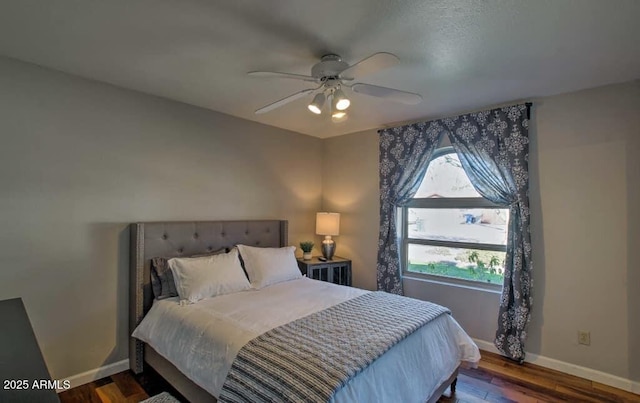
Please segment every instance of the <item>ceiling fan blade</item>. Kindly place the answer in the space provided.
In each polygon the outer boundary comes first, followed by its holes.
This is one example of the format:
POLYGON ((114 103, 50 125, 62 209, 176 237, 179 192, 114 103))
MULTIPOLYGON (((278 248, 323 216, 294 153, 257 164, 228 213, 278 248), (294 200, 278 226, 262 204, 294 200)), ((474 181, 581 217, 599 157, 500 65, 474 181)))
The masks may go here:
POLYGON ((351 86, 351 89, 355 92, 398 102, 412 105, 420 103, 422 100, 422 96, 418 94, 399 90, 390 88, 373 85, 369 84, 357 83, 351 86))
POLYGON ((256 71, 246 73, 250 76, 259 77, 281 78, 290 79, 294 79, 312 82, 317 82, 318 80, 311 76, 302 75, 289 73, 276 72, 256 71))
POLYGON ((307 95, 312 93, 318 89, 306 89, 299 92, 295 93, 277 101, 267 105, 255 111, 256 114, 263 114, 280 107, 284 105, 307 95))
POLYGON ((391 53, 381 52, 372 55, 347 68, 340 73, 340 77, 346 79, 352 79, 356 77, 364 76, 368 74, 372 74, 380 70, 392 67, 399 63, 399 58, 391 53))

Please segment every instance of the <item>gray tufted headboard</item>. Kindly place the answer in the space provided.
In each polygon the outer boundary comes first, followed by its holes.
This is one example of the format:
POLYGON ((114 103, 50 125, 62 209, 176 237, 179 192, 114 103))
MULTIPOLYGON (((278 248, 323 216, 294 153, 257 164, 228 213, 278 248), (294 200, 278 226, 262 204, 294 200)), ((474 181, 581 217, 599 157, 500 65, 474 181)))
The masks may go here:
MULTIPOLYGON (((135 223, 130 225, 130 294, 129 335, 135 329, 151 306, 153 301, 150 273, 150 260, 154 257, 167 257, 188 256, 205 253, 240 244, 265 247, 279 247, 287 245, 288 222, 281 220, 248 220, 246 221, 204 221, 135 223)), ((130 336, 130 347, 129 351, 130 367, 136 374, 143 370, 143 343, 130 336)))

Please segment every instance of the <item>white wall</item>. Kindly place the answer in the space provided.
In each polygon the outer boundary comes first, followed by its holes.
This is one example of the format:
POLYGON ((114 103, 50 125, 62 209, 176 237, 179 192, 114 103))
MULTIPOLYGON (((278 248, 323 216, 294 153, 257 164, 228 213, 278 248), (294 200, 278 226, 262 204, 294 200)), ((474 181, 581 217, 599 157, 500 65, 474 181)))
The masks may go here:
MULTIPOLYGON (((530 161, 533 257, 534 261, 534 307, 527 348, 528 352, 629 379, 640 380, 640 347, 639 301, 640 287, 637 249, 640 245, 638 232, 640 199, 639 139, 640 82, 636 81, 536 100, 532 117, 530 161), (591 331, 591 347, 577 345, 577 330, 591 331)), ((378 134, 373 130, 351 135, 327 139, 324 145, 323 207, 343 212, 345 223, 351 220, 358 225, 346 226, 340 236, 340 247, 356 259, 354 284, 375 288, 375 269, 378 223, 378 134)), ((492 342, 495 333, 499 295, 405 278, 405 294, 449 305, 458 320, 473 337, 492 342)))
POLYGON ((128 224, 135 221, 173 220, 277 218, 289 220, 291 245, 314 235, 314 212, 319 210, 321 199, 322 155, 314 151, 323 147, 318 139, 238 119, 191 106, 106 85, 0 57, 0 300, 22 296, 52 377, 60 379, 128 358, 128 224))

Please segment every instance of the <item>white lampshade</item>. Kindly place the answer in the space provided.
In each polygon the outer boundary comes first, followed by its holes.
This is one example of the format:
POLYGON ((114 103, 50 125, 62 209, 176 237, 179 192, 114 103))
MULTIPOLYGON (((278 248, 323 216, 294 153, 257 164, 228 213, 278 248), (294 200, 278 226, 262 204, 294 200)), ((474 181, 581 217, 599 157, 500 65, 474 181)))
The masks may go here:
POLYGON ((344 118, 345 116, 346 118, 346 112, 342 111, 334 111, 332 114, 332 118, 335 120, 339 120, 344 118))
POLYGON ((346 110, 350 105, 350 101, 346 96, 342 90, 338 88, 334 93, 333 96, 333 102, 334 102, 333 106, 334 110, 341 110, 339 111, 346 110))
POLYGON ((324 235, 335 236, 339 235, 340 215, 339 213, 318 212, 316 216, 316 235, 324 235))
POLYGON ((325 101, 325 95, 322 93, 318 93, 314 98, 311 104, 308 105, 308 109, 312 112, 316 114, 321 114, 322 112, 322 107, 325 101))

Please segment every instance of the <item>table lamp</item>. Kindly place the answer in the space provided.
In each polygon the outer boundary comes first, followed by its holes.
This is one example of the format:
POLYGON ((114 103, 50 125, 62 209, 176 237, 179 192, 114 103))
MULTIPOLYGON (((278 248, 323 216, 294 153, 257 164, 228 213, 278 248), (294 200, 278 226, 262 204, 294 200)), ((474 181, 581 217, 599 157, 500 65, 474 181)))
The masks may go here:
POLYGON ((324 258, 328 260, 332 260, 335 250, 336 245, 332 237, 339 235, 340 213, 321 212, 316 213, 316 234, 326 236, 322 243, 321 250, 324 258))

